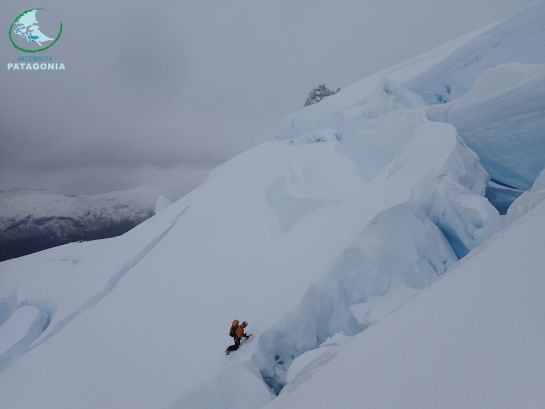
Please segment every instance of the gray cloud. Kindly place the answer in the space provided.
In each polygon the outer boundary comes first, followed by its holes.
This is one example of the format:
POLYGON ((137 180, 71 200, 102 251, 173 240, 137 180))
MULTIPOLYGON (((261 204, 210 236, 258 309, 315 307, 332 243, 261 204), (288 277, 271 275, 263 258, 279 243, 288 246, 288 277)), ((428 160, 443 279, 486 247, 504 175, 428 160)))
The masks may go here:
MULTIPOLYGON (((42 6, 57 11, 64 23, 64 37, 47 53, 68 66, 67 72, 7 72, 4 65, 19 56, 4 34, 0 40, 3 67, 0 71, 0 85, 4 96, 0 108, 0 189, 19 187, 39 187, 76 193, 92 193, 141 185, 159 188, 176 197, 188 191, 205 178, 208 170, 241 151, 274 136, 283 117, 301 106, 310 88, 323 81, 334 87, 347 85, 383 68, 431 48, 466 32, 504 17, 532 1, 522 0, 412 0, 365 1, 361 0, 276 0, 188 0, 181 2, 169 0, 136 4, 127 0, 100 0, 86 4, 65 0, 47 0, 42 6)), ((7 27, 20 11, 20 2, 8 0, 2 4, 0 27, 7 27)))

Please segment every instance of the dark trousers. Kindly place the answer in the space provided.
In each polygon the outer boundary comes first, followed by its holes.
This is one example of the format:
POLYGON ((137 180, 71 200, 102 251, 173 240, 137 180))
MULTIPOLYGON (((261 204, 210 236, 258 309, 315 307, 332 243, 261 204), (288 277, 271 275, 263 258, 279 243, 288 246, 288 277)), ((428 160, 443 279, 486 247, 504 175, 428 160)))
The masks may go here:
POLYGON ((241 340, 242 339, 238 337, 234 337, 234 344, 228 347, 227 350, 230 351, 236 351, 240 346, 241 340))

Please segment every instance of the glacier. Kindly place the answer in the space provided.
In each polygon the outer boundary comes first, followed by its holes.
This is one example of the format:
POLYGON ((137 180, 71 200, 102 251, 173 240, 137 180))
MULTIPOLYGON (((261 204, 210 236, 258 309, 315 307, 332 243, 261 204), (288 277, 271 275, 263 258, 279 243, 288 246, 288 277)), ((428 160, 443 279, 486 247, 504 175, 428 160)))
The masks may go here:
POLYGON ((298 383, 293 387, 287 386, 278 398, 262 407, 268 409, 321 408, 341 407, 347 409, 365 407, 423 409, 439 407, 449 409, 470 407, 506 409, 515 407, 540 408, 545 400, 545 358, 541 352, 545 333, 545 315, 543 311, 543 290, 545 282, 542 266, 545 261, 542 245, 545 226, 545 207, 542 202, 532 213, 509 226, 507 230, 455 266, 436 283, 425 289, 384 320, 335 348, 325 345, 308 352, 303 366, 293 381, 298 383))
POLYGON ((505 21, 477 31, 402 64, 376 74, 289 116, 279 138, 246 151, 215 169, 201 186, 171 205, 161 199, 155 216, 119 237, 84 243, 72 243, 0 264, 0 388, 3 404, 11 408, 120 408, 221 409, 365 407, 515 407, 519 401, 525 407, 538 409, 545 400, 545 369, 540 348, 545 338, 542 292, 543 187, 542 112, 545 102, 542 84, 545 5, 541 2, 505 21), (234 354, 225 357, 228 327, 233 317, 248 320, 253 337, 234 354), (490 203, 490 186, 518 191, 490 203), (445 83, 451 91, 437 99, 445 83))

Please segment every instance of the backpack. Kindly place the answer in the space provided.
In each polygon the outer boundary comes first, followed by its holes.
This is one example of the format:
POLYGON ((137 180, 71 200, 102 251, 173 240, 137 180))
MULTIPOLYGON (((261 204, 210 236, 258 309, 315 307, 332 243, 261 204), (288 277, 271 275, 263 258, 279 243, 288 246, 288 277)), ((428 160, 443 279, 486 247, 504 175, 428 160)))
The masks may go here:
POLYGON ((237 320, 233 320, 229 333, 230 338, 231 337, 235 337, 235 332, 239 325, 239 321, 237 320))

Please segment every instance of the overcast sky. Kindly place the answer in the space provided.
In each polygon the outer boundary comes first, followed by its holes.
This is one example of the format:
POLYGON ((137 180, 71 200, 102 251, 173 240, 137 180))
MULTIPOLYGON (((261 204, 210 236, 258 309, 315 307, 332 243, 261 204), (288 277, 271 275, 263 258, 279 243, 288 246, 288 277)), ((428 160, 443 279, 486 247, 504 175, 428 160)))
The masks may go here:
POLYGON ((166 0, 139 2, 124 0, 96 0, 92 2, 77 2, 73 0, 43 0, 39 3, 26 4, 18 0, 3 0, 0 6, 0 33, 6 33, 13 19, 24 9, 37 6, 54 10, 63 19, 64 31, 59 43, 43 54, 65 63, 66 72, 8 72, 6 66, 21 54, 11 46, 7 35, 1 34, 0 42, 2 99, 0 113, 0 190, 19 188, 40 188, 69 193, 95 193, 144 185, 165 192, 174 199, 198 185, 212 168, 236 154, 274 136, 286 115, 302 106, 309 90, 324 80, 331 87, 343 87, 377 71, 416 55, 474 29, 506 17, 533 1, 526 0, 166 0))

